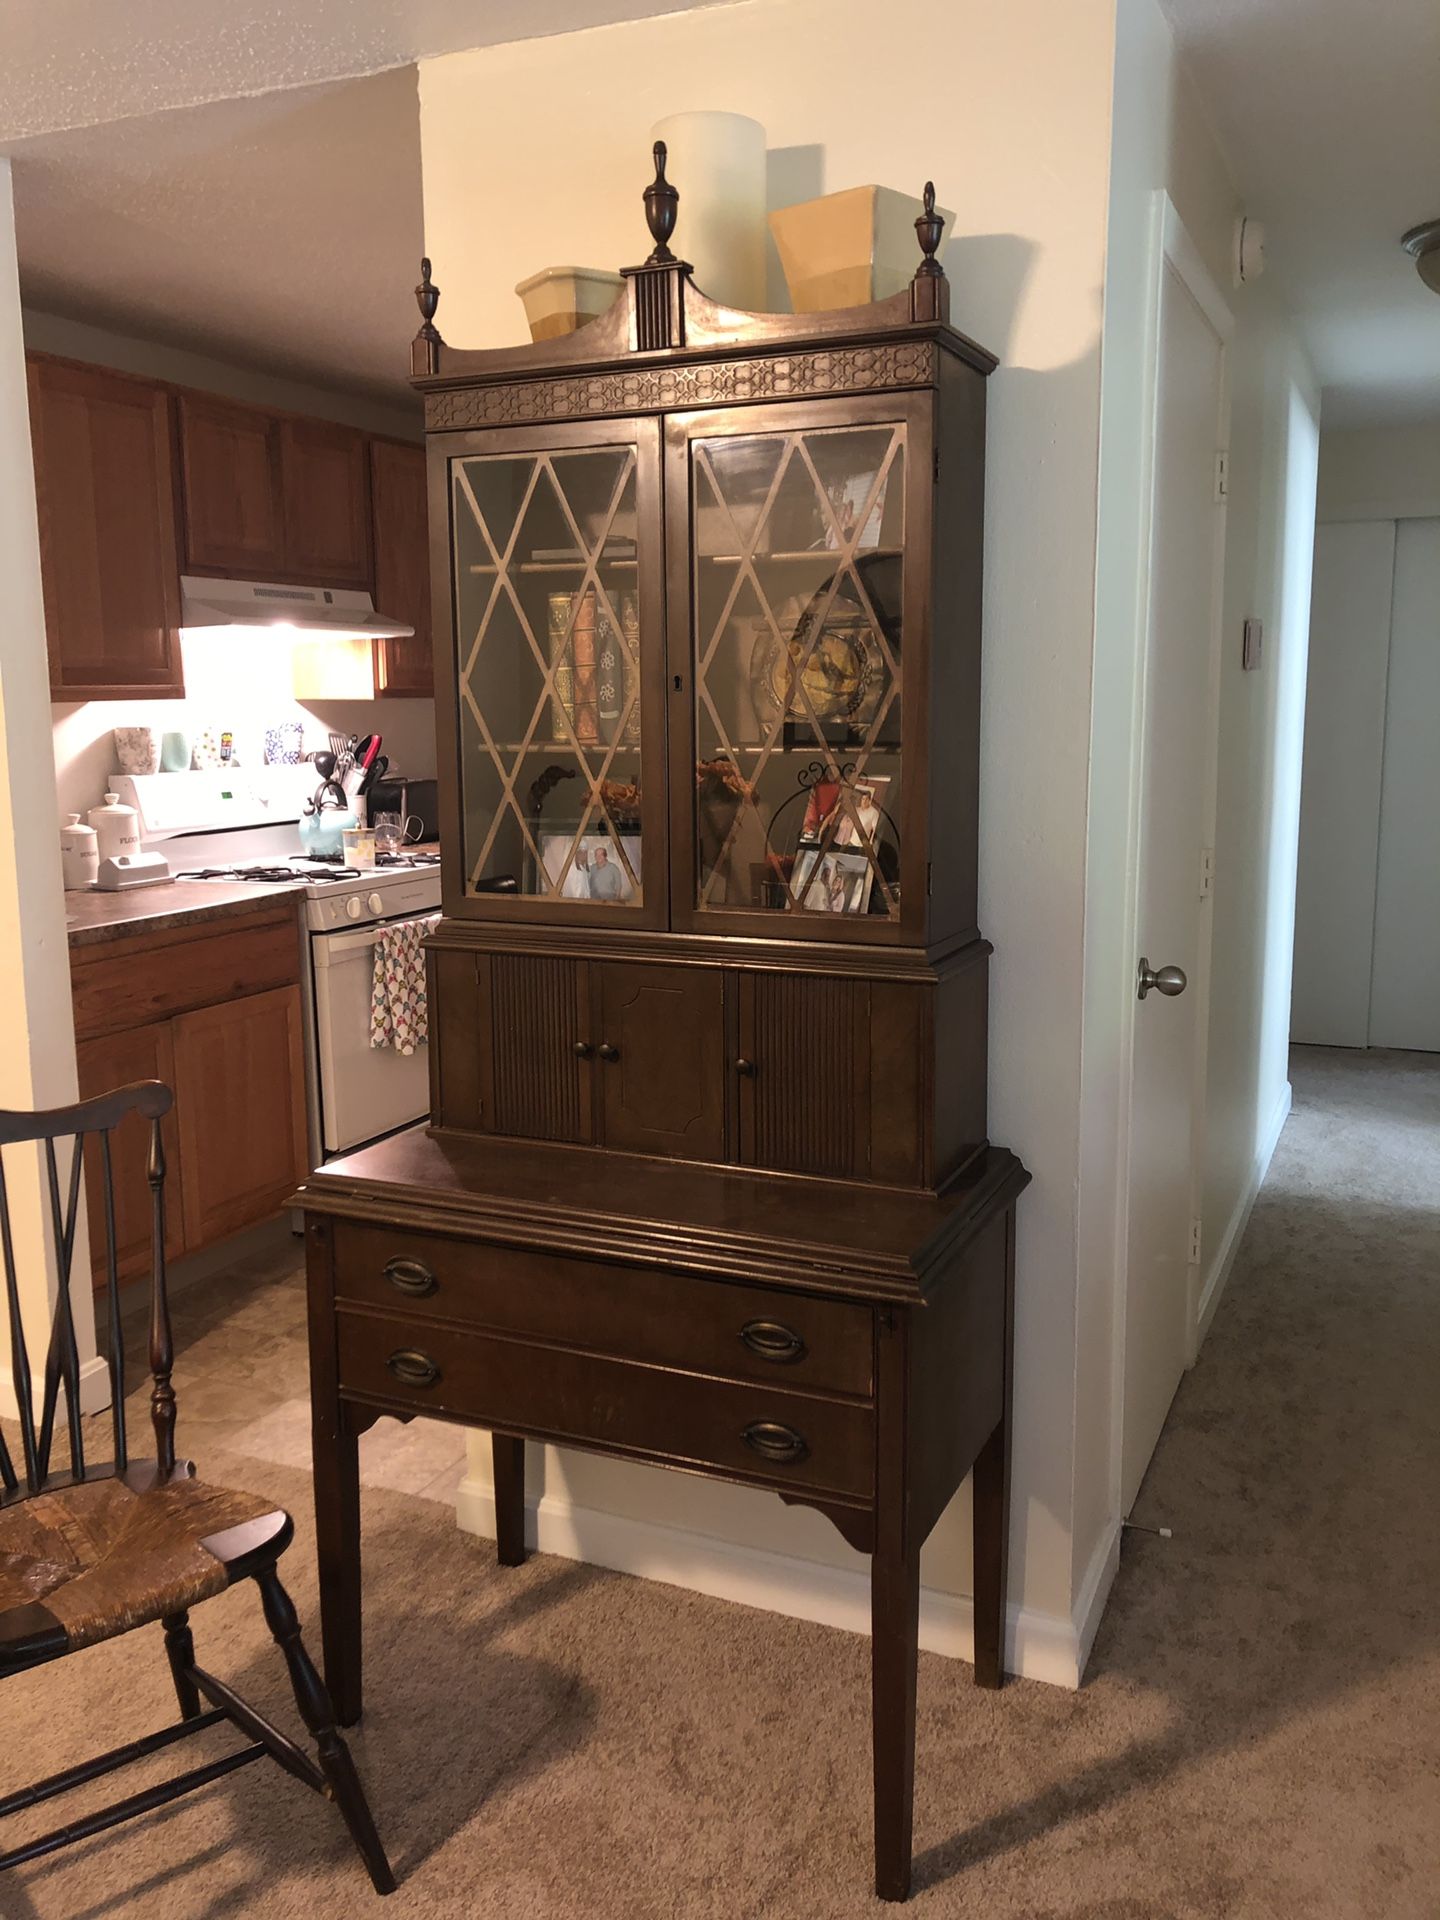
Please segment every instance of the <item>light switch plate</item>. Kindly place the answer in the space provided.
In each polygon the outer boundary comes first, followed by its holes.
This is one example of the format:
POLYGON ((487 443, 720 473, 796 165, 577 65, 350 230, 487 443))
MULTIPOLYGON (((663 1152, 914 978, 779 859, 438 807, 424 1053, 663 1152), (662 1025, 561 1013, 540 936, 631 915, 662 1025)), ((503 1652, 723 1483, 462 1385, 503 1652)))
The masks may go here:
POLYGON ((1261 664, 1263 639, 1263 621, 1256 616, 1246 617, 1243 631, 1242 669, 1246 671, 1257 670, 1261 664))

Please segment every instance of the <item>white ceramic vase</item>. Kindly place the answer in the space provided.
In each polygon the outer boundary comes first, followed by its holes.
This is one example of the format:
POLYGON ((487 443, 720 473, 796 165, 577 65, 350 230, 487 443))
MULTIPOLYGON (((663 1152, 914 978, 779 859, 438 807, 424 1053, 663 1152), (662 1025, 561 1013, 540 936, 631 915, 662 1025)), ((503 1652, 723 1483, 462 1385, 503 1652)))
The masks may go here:
POLYGON ((762 125, 749 117, 715 110, 674 114, 654 123, 651 137, 667 145, 666 177, 678 191, 677 223, 671 245, 676 256, 693 264, 695 286, 721 304, 749 311, 766 308, 765 275, 766 134, 762 125))
POLYGON ((624 284, 619 273, 576 266, 552 266, 541 270, 516 284, 515 290, 525 307, 532 340, 537 342, 573 332, 609 309, 624 284))

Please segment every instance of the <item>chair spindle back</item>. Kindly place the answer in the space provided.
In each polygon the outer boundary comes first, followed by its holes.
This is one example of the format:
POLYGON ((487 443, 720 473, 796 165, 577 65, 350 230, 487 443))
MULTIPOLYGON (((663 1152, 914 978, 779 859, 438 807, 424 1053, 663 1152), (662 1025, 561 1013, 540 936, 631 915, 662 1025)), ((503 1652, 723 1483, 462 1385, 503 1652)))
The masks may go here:
MULTIPOLYGON (((0 1110, 0 1250, 4 1267, 10 1369, 20 1430, 20 1458, 18 1466, 0 1432, 0 1503, 25 1498, 67 1477, 50 1466, 62 1394, 69 1446, 69 1479, 77 1480, 124 1472, 129 1464, 125 1422, 125 1366, 120 1311, 112 1133, 131 1112, 150 1122, 150 1136, 146 1172, 151 1195, 152 1277, 149 1359, 153 1382, 151 1405, 158 1473, 163 1480, 174 1470, 175 1397, 172 1385, 173 1347, 166 1286, 163 1118, 174 1104, 171 1090, 160 1081, 145 1081, 63 1108, 32 1113, 0 1110), (81 1410, 79 1353, 71 1290, 86 1137, 98 1134, 106 1257, 107 1357, 111 1396, 113 1460, 87 1464, 81 1410), (28 1144, 42 1147, 57 1284, 46 1347, 37 1420, 34 1379, 24 1326, 3 1148, 28 1144), (71 1152, 63 1183, 57 1142, 71 1139, 71 1152)), ((92 1239, 102 1223, 90 1219, 92 1239)))

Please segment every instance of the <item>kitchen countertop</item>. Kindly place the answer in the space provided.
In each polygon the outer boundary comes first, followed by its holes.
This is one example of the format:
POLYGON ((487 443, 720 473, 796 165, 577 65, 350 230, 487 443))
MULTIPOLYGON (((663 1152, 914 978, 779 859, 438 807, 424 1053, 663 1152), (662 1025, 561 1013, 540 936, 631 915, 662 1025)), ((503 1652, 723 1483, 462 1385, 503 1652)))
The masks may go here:
POLYGON ((149 885, 114 891, 73 891, 66 894, 68 944, 72 949, 125 937, 140 932, 151 932, 252 913, 283 895, 303 896, 304 882, 277 883, 185 881, 149 885))

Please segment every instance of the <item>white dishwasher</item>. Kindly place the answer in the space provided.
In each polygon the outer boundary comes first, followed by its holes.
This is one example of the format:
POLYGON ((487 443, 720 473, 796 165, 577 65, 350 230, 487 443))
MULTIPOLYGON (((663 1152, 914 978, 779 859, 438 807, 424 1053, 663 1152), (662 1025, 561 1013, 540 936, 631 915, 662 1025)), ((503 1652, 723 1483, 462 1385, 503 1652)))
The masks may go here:
MULTIPOLYGON (((318 1159, 324 1161, 426 1117, 430 1109, 428 1046, 422 1045, 409 1055, 370 1044, 375 948, 386 926, 402 920, 417 920, 428 930, 439 920, 439 913, 390 912, 363 925, 315 926, 317 903, 312 903, 310 936, 312 1040, 309 1049, 313 1099, 310 1106, 318 1124, 318 1159)), ((341 903, 329 895, 322 905, 332 910, 341 903)))

